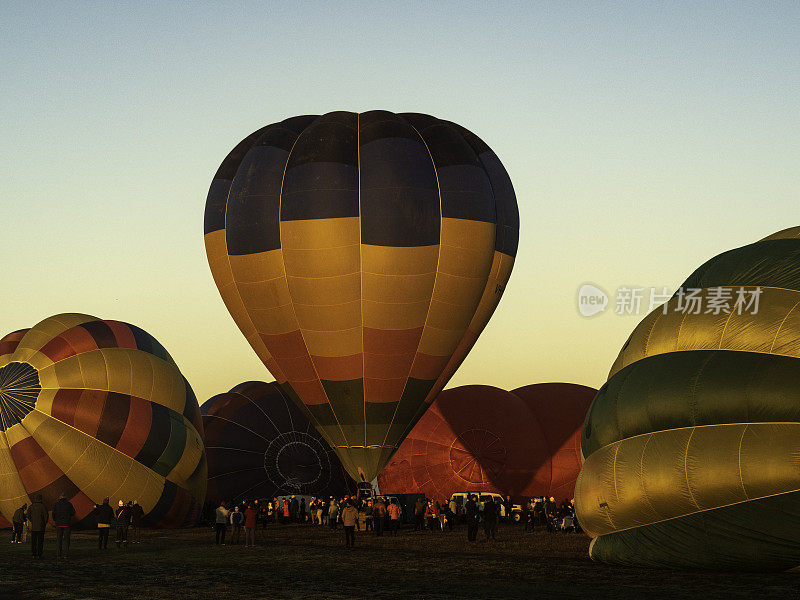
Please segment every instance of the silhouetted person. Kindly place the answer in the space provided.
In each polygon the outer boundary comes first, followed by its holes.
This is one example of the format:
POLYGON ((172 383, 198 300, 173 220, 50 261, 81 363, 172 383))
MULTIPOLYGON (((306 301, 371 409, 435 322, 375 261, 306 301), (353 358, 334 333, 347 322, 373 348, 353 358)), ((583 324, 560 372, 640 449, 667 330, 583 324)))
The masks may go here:
POLYGON ((128 540, 127 540, 131 517, 131 509, 132 503, 130 502, 126 504, 121 500, 115 514, 117 528, 116 543, 118 548, 122 545, 127 546, 128 540))
POLYGON ((555 532, 555 525, 557 514, 557 505, 554 497, 551 497, 545 501, 544 506, 547 530, 551 533, 555 532))
POLYGON ((15 511, 12 517, 12 524, 13 528, 12 533, 12 543, 22 543, 23 530, 26 519, 27 503, 25 503, 15 511))
POLYGON ((257 511, 253 505, 249 505, 244 512, 244 517, 245 537, 246 547, 255 547, 255 534, 257 522, 257 511))
POLYGON ((387 512, 387 506, 382 498, 378 498, 373 505, 373 521, 374 531, 376 536, 382 536, 384 527, 384 523, 387 512))
POLYGON ((420 531, 424 529, 424 522, 426 510, 426 502, 422 497, 418 497, 416 501, 414 507, 415 525, 415 531, 420 531))
POLYGON ((57 556, 67 558, 69 553, 71 529, 72 520, 76 512, 74 506, 66 498, 65 494, 62 493, 52 509, 52 517, 56 528, 57 542, 57 556))
POLYGON ((45 530, 48 519, 48 511, 43 503, 41 494, 35 494, 33 502, 26 512, 27 519, 31 522, 31 545, 33 558, 42 558, 45 530))
POLYGON ((139 502, 135 500, 131 508, 131 518, 132 538, 133 538, 132 543, 137 544, 141 543, 141 526, 144 515, 144 509, 137 503, 139 502))
POLYGON ((494 540, 495 538, 498 527, 499 515, 499 503, 495 503, 493 497, 489 496, 484 504, 483 516, 484 522, 484 530, 487 540, 494 540))
POLYGON ((468 541, 476 541, 478 529, 478 507, 475 496, 471 495, 465 505, 465 516, 467 524, 468 541))
POLYGON ((114 518, 114 512, 109 503, 109 498, 105 497, 102 504, 94 506, 93 514, 97 522, 98 532, 98 549, 107 549, 107 546, 111 525, 114 518))
POLYGON ((235 506, 229 517, 232 528, 230 539, 233 545, 237 545, 239 542, 242 529, 244 522, 244 514, 240 511, 238 506, 235 506))

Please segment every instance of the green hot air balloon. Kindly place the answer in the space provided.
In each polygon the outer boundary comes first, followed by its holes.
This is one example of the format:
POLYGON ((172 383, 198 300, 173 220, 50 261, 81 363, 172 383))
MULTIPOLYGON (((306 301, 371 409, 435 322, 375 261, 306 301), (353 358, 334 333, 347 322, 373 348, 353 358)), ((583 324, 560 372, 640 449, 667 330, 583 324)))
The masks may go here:
POLYGON ((663 567, 744 570, 783 570, 800 565, 800 226, 714 257, 692 274, 664 309, 658 308, 641 322, 627 341, 587 414, 582 435, 583 467, 576 486, 576 504, 580 523, 594 538, 589 551, 593 559, 609 563, 663 567))
POLYGON ((241 331, 288 396, 298 404, 338 454, 351 477, 372 481, 466 356, 493 313, 510 275, 518 242, 518 212, 511 181, 495 153, 475 135, 458 125, 426 115, 374 111, 362 113, 342 112, 296 117, 264 127, 244 139, 224 160, 211 183, 205 211, 205 242, 210 267, 223 299, 241 331))

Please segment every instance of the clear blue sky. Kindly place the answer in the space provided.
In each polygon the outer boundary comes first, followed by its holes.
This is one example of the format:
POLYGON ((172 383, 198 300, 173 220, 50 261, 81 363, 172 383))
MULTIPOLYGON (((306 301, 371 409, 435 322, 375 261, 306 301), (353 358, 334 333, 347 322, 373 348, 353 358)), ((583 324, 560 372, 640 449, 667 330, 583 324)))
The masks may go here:
POLYGON ((426 112, 461 123, 490 143, 507 167, 519 198, 522 226, 518 263, 498 312, 452 384, 485 383, 507 388, 557 379, 598 386, 638 318, 603 314, 587 321, 576 313, 575 293, 588 280, 612 292, 621 285, 675 286, 708 257, 800 222, 800 3, 415 2, 158 3, 6 2, 0 20, 0 111, 3 121, 0 149, 2 293, 0 332, 23 328, 57 312, 78 311, 139 324, 166 345, 203 400, 246 379, 271 379, 226 314, 209 274, 202 242, 202 216, 207 189, 216 167, 235 143, 258 127, 297 114, 376 109, 426 112))

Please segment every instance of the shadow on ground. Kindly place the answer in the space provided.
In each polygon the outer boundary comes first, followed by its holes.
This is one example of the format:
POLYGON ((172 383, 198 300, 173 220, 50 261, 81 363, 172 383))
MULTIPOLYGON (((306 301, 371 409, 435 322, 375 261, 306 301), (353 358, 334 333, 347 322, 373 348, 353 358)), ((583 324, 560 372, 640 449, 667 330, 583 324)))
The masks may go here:
POLYGON ((401 531, 398 537, 358 535, 356 549, 344 548, 344 532, 317 527, 292 525, 274 525, 258 533, 258 546, 252 550, 241 546, 214 546, 212 531, 206 528, 143 532, 143 544, 120 549, 114 546, 101 553, 96 548, 94 532, 74 532, 69 560, 56 560, 55 535, 48 530, 43 560, 32 562, 28 545, 0 543, 0 560, 3 566, 0 582, 0 599, 97 599, 120 598, 128 600, 260 598, 277 599, 448 599, 583 598, 675 599, 800 598, 800 575, 796 573, 768 574, 674 572, 610 567, 592 563, 587 556, 588 539, 581 535, 523 534, 521 526, 501 526, 498 542, 467 543, 465 529, 450 533, 401 531))

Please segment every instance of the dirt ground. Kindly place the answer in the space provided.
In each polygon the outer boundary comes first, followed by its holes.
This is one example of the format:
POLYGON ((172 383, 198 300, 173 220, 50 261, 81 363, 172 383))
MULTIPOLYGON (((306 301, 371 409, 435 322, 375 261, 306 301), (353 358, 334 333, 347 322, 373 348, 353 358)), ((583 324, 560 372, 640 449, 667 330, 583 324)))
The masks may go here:
POLYGON ((264 532, 258 531, 257 548, 213 545, 213 532, 207 528, 143 532, 143 543, 119 549, 112 542, 106 552, 97 551, 95 532, 73 532, 69 560, 56 560, 55 534, 47 531, 43 560, 31 561, 29 544, 9 544, 10 532, 0 544, 0 598, 5 599, 228 599, 411 599, 616 598, 724 599, 745 598, 800 598, 800 574, 699 573, 618 568, 592 563, 587 556, 588 537, 574 534, 523 533, 521 525, 502 525, 496 543, 485 542, 482 532, 477 543, 468 543, 464 527, 452 533, 414 532, 407 527, 396 537, 357 534, 355 549, 344 548, 344 532, 305 525, 272 525, 264 532))

